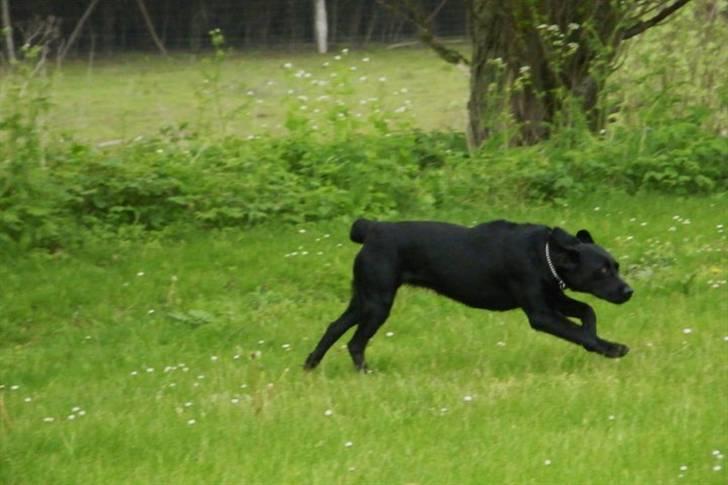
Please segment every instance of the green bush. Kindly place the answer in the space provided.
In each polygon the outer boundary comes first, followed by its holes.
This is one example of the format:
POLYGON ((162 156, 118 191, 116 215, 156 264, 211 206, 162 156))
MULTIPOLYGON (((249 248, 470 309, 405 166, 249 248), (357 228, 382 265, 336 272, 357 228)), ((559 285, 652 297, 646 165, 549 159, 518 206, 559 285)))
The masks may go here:
POLYGON ((702 129, 699 123, 678 120, 672 124, 645 128, 639 131, 616 127, 614 134, 597 138, 585 131, 578 146, 564 147, 557 136, 540 146, 512 149, 502 156, 491 152, 478 155, 494 186, 505 185, 514 189, 516 195, 530 199, 547 201, 597 191, 621 190, 630 193, 645 191, 682 195, 720 192, 728 190, 728 139, 702 129))
MULTIPOLYGON (((202 120, 196 133, 184 125, 162 129, 158 134, 102 149, 63 138, 50 143, 43 116, 50 108, 47 98, 48 83, 26 64, 9 74, 0 89, 0 243, 53 249, 82 241, 87 231, 126 236, 178 226, 220 228, 274 222, 293 223, 360 216, 392 218, 437 207, 491 203, 501 200, 555 201, 595 191, 658 192, 683 195, 722 192, 728 188, 728 139, 712 130, 713 110, 698 107, 674 109, 674 102, 656 102, 637 124, 615 117, 607 132, 594 136, 583 125, 564 126, 548 141, 532 147, 510 147, 503 143, 508 137, 495 137, 476 153, 469 153, 464 135, 452 132, 424 132, 413 128, 405 110, 386 111, 379 98, 369 98, 365 104, 356 103, 350 72, 344 65, 334 66, 337 82, 318 82, 323 95, 315 111, 308 106, 312 99, 293 90, 286 99, 285 135, 265 134, 243 138, 228 135, 227 122, 247 109, 246 103, 228 112, 220 102, 222 39, 219 35, 215 56, 203 73, 203 88, 199 93, 202 120)), ((304 82, 306 73, 285 67, 292 82, 304 82)))
POLYGON ((700 130, 695 124, 677 123, 634 133, 626 130, 601 139, 586 134, 579 147, 563 147, 556 140, 539 146, 485 151, 469 156, 462 136, 453 133, 393 132, 382 134, 364 134, 344 140, 311 137, 260 137, 249 139, 228 138, 214 142, 192 136, 176 139, 163 136, 132 142, 107 152, 70 142, 50 147, 43 165, 33 158, 4 158, 0 165, 0 237, 29 246, 55 247, 75 241, 80 231, 91 228, 114 231, 129 224, 156 231, 177 223, 206 227, 242 226, 274 221, 297 223, 366 214, 375 217, 394 217, 403 213, 456 204, 479 204, 496 199, 551 201, 600 190, 645 191, 680 194, 704 194, 726 190, 728 179, 728 149, 725 140, 700 130))

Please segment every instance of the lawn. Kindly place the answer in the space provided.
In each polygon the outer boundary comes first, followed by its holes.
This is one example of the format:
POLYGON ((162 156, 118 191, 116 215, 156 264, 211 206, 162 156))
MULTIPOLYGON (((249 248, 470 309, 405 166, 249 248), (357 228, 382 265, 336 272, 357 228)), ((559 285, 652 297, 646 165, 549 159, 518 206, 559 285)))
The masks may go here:
POLYGON ((134 242, 96 238, 72 254, 3 255, 0 271, 0 483, 454 483, 725 483, 728 419, 726 411, 728 351, 725 199, 610 195, 560 206, 538 207, 517 204, 474 211, 444 211, 426 216, 466 224, 498 217, 560 225, 572 231, 585 227, 619 259, 637 295, 622 307, 585 297, 596 308, 603 337, 628 344, 632 352, 622 360, 608 360, 530 329, 522 312, 492 313, 469 309, 422 290, 403 289, 390 319, 369 347, 370 376, 355 373, 341 339, 314 373, 303 373, 301 364, 328 323, 342 311, 348 298, 351 259, 358 247, 349 242, 346 222, 165 235, 134 242))
POLYGON ((101 143, 155 133, 162 127, 187 122, 197 125, 217 116, 217 107, 228 115, 227 133, 241 136, 280 131, 287 105, 280 100, 293 88, 295 96, 310 96, 312 105, 318 96, 330 94, 327 88, 311 83, 315 81, 335 82, 346 78, 347 91, 338 95, 349 99, 353 107, 377 98, 384 108, 393 110, 405 105, 411 111, 418 126, 424 129, 463 129, 466 121, 465 112, 468 81, 467 72, 439 60, 432 52, 423 49, 377 50, 371 51, 346 51, 323 56, 317 54, 274 52, 230 53, 217 67, 206 54, 201 57, 178 54, 169 58, 133 56, 98 62, 91 67, 83 62, 70 63, 53 75, 51 101, 53 110, 48 122, 50 126, 61 128, 78 139, 101 143))
POLYGON ((144 483, 317 484, 725 484, 728 447, 728 219, 724 172, 719 169, 726 115, 715 46, 705 45, 697 29, 653 30, 633 42, 607 90, 612 112, 604 133, 593 134, 575 124, 537 147, 510 147, 498 136, 477 155, 456 147, 464 138, 441 132, 426 137, 413 130, 464 130, 468 75, 424 49, 339 50, 326 56, 295 52, 226 52, 222 57, 175 54, 166 59, 138 55, 66 64, 47 79, 0 77, 0 101, 11 110, 2 129, 8 144, 0 149, 0 226, 0 293, 0 484, 144 483), (327 325, 343 311, 349 299, 351 263, 358 247, 348 240, 350 221, 361 206, 398 218, 436 219, 469 225, 497 218, 557 225, 573 233, 584 227, 617 258, 636 296, 619 306, 578 294, 596 309, 601 337, 630 346, 627 357, 613 361, 530 329, 524 313, 475 311, 423 290, 401 289, 389 320, 366 349, 372 374, 355 373, 342 337, 314 372, 305 373, 301 366, 327 325), (612 174, 616 180, 602 180, 592 174, 612 174))

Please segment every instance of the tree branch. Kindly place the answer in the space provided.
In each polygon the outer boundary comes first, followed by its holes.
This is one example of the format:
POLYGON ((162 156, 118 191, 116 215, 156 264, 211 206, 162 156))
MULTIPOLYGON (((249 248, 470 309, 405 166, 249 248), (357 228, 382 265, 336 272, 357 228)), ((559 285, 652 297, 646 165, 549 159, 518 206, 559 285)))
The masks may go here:
POLYGON ((420 40, 431 48, 443 59, 448 63, 470 65, 470 60, 456 50, 448 47, 436 39, 432 31, 432 19, 439 11, 443 7, 447 0, 443 0, 431 15, 426 16, 422 10, 413 4, 412 0, 376 0, 379 4, 401 16, 414 25, 418 31, 418 36, 420 40))
POLYGON ((62 62, 65 58, 67 53, 74 43, 77 37, 81 31, 84 24, 96 6, 99 0, 92 0, 77 23, 74 29, 65 44, 62 48, 58 55, 58 63, 62 62))
POLYGON ((148 30, 153 40, 157 47, 160 51, 162 55, 166 56, 167 52, 162 42, 158 36, 143 0, 137 0, 137 3, 147 27, 148 30))
POLYGON ((448 1, 449 0, 442 0, 441 2, 433 11, 427 18, 428 25, 440 11, 445 5, 448 1))
POLYGON ((667 7, 651 18, 647 20, 638 22, 622 31, 622 40, 626 40, 632 37, 636 36, 649 29, 655 26, 668 17, 687 4, 691 0, 676 0, 673 4, 667 7))

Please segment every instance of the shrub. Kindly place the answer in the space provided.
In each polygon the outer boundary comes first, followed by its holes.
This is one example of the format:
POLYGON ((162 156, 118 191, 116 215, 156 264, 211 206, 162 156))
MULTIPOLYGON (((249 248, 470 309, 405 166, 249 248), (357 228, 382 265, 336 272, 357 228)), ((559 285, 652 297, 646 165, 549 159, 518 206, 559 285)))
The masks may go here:
MULTIPOLYGON (((627 123, 616 115, 608 131, 596 137, 578 123, 565 124, 549 141, 533 147, 508 147, 498 136, 476 153, 468 153, 464 135, 452 132, 424 132, 413 128, 405 104, 392 111, 385 111, 381 97, 355 98, 350 69, 332 62, 329 81, 317 80, 316 109, 309 107, 313 98, 292 90, 284 100, 288 111, 283 135, 264 134, 243 138, 227 135, 228 120, 245 113, 246 102, 229 112, 220 101, 223 51, 222 36, 217 32, 215 57, 205 65, 199 97, 201 123, 196 133, 184 125, 162 129, 158 134, 102 149, 64 138, 51 144, 42 119, 49 108, 46 81, 22 65, 5 79, 0 94, 0 242, 53 249, 82 241, 86 229, 109 234, 134 234, 176 226, 219 228, 273 222, 296 223, 362 215, 392 218, 404 213, 464 204, 479 205, 497 200, 555 201, 594 191, 650 191, 678 194, 705 194, 728 189, 728 139, 710 130, 711 110, 697 107, 672 112, 670 103, 655 104, 639 123, 627 123)), ((309 73, 283 65, 292 82, 306 82, 309 73)))
POLYGON ((4 157, 0 165, 0 238, 25 245, 53 248, 76 241, 84 229, 114 230, 129 224, 156 231, 179 223, 203 227, 243 226, 273 221, 297 223, 366 214, 373 217, 394 217, 399 214, 458 204, 478 205, 495 199, 552 201, 599 190, 648 191, 681 194, 704 194, 725 190, 728 179, 728 151, 725 139, 706 133, 693 124, 677 123, 636 132, 620 131, 605 139, 586 136, 580 146, 568 148, 554 143, 503 150, 487 149, 470 157, 461 136, 451 133, 396 132, 362 135, 343 140, 308 137, 259 137, 249 140, 228 137, 213 144, 208 140, 191 136, 174 140, 163 136, 128 143, 107 152, 69 141, 48 148, 43 166, 33 156, 18 154, 12 159, 4 157))

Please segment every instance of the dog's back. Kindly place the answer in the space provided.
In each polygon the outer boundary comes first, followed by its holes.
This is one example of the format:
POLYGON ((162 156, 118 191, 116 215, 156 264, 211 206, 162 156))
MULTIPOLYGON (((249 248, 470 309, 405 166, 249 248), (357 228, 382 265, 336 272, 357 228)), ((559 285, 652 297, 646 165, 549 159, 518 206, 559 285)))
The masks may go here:
POLYGON ((391 234, 398 236, 399 242, 403 242, 402 238, 411 240, 411 243, 418 241, 427 241, 439 235, 446 238, 459 237, 464 237, 470 229, 466 227, 455 224, 431 221, 413 221, 391 222, 381 222, 360 218, 353 223, 350 230, 350 238, 352 242, 364 244, 371 233, 375 237, 387 236, 391 234))
POLYGON ((508 291, 507 281, 513 277, 508 270, 513 258, 522 258, 526 251, 518 241, 524 240, 523 235, 545 227, 498 220, 471 228, 449 223, 425 221, 381 222, 359 219, 351 226, 351 241, 365 244, 357 257, 360 267, 396 275, 395 286, 404 284, 428 288, 470 306, 498 310, 512 309, 516 304, 508 291))

